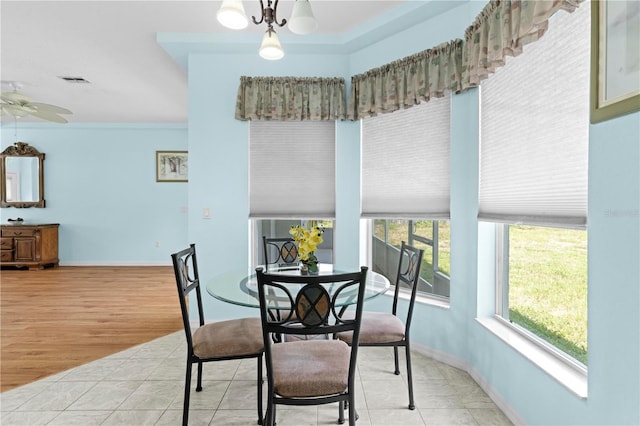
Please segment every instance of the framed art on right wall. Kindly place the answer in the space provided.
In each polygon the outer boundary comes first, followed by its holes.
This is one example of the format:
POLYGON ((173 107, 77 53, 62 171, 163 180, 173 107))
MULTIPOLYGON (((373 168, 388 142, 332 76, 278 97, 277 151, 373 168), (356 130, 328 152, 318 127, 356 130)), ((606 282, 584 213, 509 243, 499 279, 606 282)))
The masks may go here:
POLYGON ((612 1, 601 0, 592 2, 591 67, 591 112, 590 117, 593 124, 640 110, 640 2, 636 0, 623 1, 619 0, 612 1))

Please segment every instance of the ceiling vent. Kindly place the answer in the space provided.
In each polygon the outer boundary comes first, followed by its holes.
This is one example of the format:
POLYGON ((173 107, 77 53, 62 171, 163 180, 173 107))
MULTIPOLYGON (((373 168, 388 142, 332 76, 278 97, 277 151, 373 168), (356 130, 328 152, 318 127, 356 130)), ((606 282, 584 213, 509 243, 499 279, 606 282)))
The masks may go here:
POLYGON ((60 76, 58 77, 70 83, 85 83, 89 84, 91 82, 82 77, 74 76, 60 76))

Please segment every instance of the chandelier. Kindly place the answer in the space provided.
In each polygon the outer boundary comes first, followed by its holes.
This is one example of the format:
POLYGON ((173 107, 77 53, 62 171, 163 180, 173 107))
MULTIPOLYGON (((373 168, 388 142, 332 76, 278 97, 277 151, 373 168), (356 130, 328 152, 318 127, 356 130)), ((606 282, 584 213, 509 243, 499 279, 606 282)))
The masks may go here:
MULTIPOLYGON (((284 52, 280 43, 277 35, 273 27, 274 23, 280 27, 282 27, 287 24, 291 32, 302 35, 312 33, 318 27, 308 0, 296 0, 294 4, 292 14, 290 20, 282 19, 278 22, 277 13, 278 1, 267 0, 267 5, 265 8, 263 0, 259 0, 262 15, 258 20, 254 15, 252 18, 254 24, 259 25, 263 23, 267 23, 267 30, 263 38, 259 53, 262 58, 270 60, 276 60, 280 59, 284 56, 284 52)), ((242 0, 224 0, 217 14, 218 21, 224 26, 231 29, 245 29, 248 25, 248 20, 244 8, 242 0)))

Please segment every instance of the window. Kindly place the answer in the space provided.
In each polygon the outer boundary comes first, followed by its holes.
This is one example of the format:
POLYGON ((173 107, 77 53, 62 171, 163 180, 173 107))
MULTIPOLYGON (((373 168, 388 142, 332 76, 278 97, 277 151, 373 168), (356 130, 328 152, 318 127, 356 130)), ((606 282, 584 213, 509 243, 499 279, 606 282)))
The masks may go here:
POLYGON ((335 213, 335 121, 309 121, 293 122, 271 121, 250 121, 250 204, 252 261, 253 265, 264 264, 262 237, 288 237, 291 225, 299 225, 308 226, 311 219, 325 227, 323 241, 316 253, 320 263, 333 263, 333 220, 335 213))
POLYGON ((508 258, 508 269, 498 276, 498 293, 497 315, 524 329, 580 362, 587 365, 587 232, 582 230, 516 225, 503 225, 501 229, 502 237, 498 242, 499 253, 508 258))
POLYGON ((506 65, 481 84, 481 127, 479 219, 497 223, 496 266, 496 316, 514 329, 560 358, 579 366, 587 363, 587 167, 589 119, 589 78, 590 4, 585 2, 573 13, 558 12, 550 19, 548 32, 538 41, 526 46, 520 56, 508 59, 506 65))
POLYGON ((420 294, 448 298, 450 293, 449 268, 450 164, 450 95, 440 98, 435 98, 410 108, 362 120, 362 218, 372 218, 371 258, 373 270, 385 275, 393 282, 396 278, 399 252, 401 241, 425 250, 421 271, 420 294))
POLYGON ((324 229, 323 236, 323 243, 321 243, 316 251, 316 256, 320 263, 333 263, 333 240, 334 220, 300 220, 292 219, 288 220, 282 219, 262 219, 252 221, 253 225, 253 242, 252 247, 254 247, 252 265, 265 264, 264 259, 262 237, 275 238, 290 236, 289 232, 290 226, 299 225, 309 227, 317 224, 324 229))
POLYGON ((424 250, 424 254, 420 272, 419 294, 448 299, 450 292, 450 227, 448 221, 428 220, 393 220, 377 219, 373 221, 373 233, 372 252, 373 270, 386 276, 393 283, 397 273, 401 242, 405 241, 411 245, 424 250))

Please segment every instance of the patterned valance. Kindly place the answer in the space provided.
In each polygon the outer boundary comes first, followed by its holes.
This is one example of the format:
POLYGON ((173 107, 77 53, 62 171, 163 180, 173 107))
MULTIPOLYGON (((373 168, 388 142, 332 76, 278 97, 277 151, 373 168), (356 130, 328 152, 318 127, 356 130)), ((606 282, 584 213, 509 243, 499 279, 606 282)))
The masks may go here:
POLYGON ((354 120, 389 112, 419 104, 421 100, 427 101, 432 97, 442 97, 448 91, 461 92, 462 50, 463 40, 457 39, 432 48, 352 77, 351 95, 349 99, 348 118, 354 120))
POLYGON ((314 121, 333 120, 344 120, 346 115, 346 95, 345 82, 343 78, 307 78, 285 77, 252 77, 242 76, 238 92, 236 107, 235 118, 239 120, 266 120, 295 121, 310 120, 314 121))
POLYGON ((546 31, 548 27, 548 19, 556 12, 561 9, 572 13, 583 0, 538 0, 528 1, 514 0, 510 1, 502 0, 491 0, 479 15, 474 22, 465 32, 465 46, 463 56, 462 90, 476 86, 498 67, 503 66, 507 55, 516 56, 521 53, 524 45, 538 40, 546 31))

